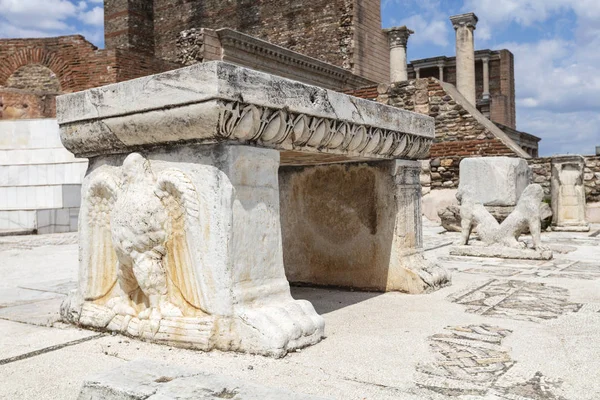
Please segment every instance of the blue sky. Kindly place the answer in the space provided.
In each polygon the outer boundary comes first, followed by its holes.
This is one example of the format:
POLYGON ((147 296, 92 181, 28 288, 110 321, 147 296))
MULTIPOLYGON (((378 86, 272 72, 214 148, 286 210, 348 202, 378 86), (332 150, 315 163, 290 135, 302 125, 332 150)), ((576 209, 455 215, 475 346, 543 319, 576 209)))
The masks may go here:
MULTIPOLYGON (((593 154, 596 145, 600 145, 600 0, 382 0, 383 27, 406 25, 416 32, 409 40, 408 53, 409 60, 441 55, 454 56, 454 33, 448 17, 455 14, 472 11, 478 15, 479 21, 475 34, 476 48, 507 49, 515 54, 516 93, 517 99, 517 128, 541 137, 540 154, 545 155, 570 153, 593 154)), ((103 0, 0 0, 0 37, 41 37, 79 33, 98 46, 103 48, 103 0)))

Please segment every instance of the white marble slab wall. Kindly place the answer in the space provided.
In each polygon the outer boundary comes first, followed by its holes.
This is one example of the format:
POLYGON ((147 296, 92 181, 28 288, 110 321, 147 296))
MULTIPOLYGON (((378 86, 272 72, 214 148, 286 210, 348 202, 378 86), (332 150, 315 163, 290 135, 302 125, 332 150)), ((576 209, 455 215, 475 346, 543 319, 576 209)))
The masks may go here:
POLYGON ((41 233, 63 232, 77 230, 77 220, 81 183, 87 168, 87 160, 76 158, 62 146, 56 119, 40 119, 34 120, 0 121, 0 231, 27 230, 36 230, 41 233))

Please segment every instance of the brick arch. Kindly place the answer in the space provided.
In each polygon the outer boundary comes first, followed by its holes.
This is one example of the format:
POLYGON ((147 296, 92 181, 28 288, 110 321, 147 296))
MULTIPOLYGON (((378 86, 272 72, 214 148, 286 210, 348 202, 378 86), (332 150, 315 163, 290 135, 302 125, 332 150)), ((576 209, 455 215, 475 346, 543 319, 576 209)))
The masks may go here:
POLYGON ((20 51, 9 56, 0 62, 0 85, 5 85, 8 78, 16 71, 23 66, 31 64, 39 64, 48 68, 55 73, 60 83, 61 91, 75 91, 74 84, 71 78, 72 72, 67 64, 57 53, 38 48, 29 48, 20 51))

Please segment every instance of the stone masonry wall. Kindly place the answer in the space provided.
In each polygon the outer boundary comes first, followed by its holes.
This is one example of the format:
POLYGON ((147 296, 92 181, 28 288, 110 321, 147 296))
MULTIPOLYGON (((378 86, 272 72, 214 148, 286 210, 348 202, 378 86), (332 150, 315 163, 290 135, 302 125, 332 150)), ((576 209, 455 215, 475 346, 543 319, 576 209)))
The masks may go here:
MULTIPOLYGON (((354 34, 353 64, 352 72, 377 82, 389 82, 390 78, 390 69, 389 48, 387 36, 383 31, 381 27, 381 15, 380 0, 359 0, 355 1, 354 24, 353 22, 354 34)), ((341 40, 348 40, 348 37, 340 36, 341 40)), ((349 48, 352 48, 352 41, 349 48)))
POLYGON ((230 1, 214 0, 144 0, 105 0, 105 36, 107 49, 131 49, 144 53, 151 53, 158 58, 174 62, 179 60, 177 41, 182 31, 204 28, 217 29, 227 27, 351 71, 366 78, 376 81, 387 81, 389 77, 389 51, 386 38, 381 28, 380 0, 316 0, 308 1, 286 0, 234 0, 230 1), (147 41, 139 40, 145 36, 147 41), (147 9, 151 3, 152 10, 147 9))
MULTIPOLYGON (((600 202, 600 156, 584 156, 585 165, 584 174, 584 181, 586 197, 586 202, 590 203, 595 202, 600 202)), ((547 198, 550 198, 551 182, 551 157, 544 157, 527 160, 533 173, 533 182, 541 185, 544 189, 547 198)))
POLYGON ((45 66, 38 64, 28 64, 17 69, 6 81, 6 87, 44 93, 60 93, 60 83, 55 73, 45 66))
POLYGON ((193 28, 208 28, 215 29, 227 27, 339 66, 345 64, 339 44, 345 41, 345 36, 353 34, 341 28, 353 11, 353 2, 342 0, 313 1, 309 4, 301 1, 281 0, 264 0, 260 1, 240 0, 232 1, 210 0, 202 1, 154 0, 154 25, 155 53, 157 57, 173 61, 177 60, 176 42, 181 31, 193 28))
MULTIPOLYGON (((379 95, 377 101, 407 110, 431 116, 435 119, 435 127, 436 137, 431 149, 430 178, 430 186, 454 188, 458 186, 458 167, 462 158, 477 156, 516 156, 513 150, 507 146, 490 131, 487 127, 483 125, 449 94, 443 88, 438 80, 434 78, 418 79, 378 86, 379 95)), ((366 88, 349 93, 358 95, 370 93, 366 88)), ((423 181, 425 187, 427 182, 423 181)))

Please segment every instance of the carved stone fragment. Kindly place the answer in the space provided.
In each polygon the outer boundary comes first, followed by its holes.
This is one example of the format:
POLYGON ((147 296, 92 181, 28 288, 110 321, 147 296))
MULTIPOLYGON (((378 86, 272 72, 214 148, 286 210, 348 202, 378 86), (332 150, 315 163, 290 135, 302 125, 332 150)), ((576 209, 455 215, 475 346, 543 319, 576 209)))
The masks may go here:
POLYGON ((585 163, 583 157, 579 156, 563 156, 559 157, 553 157, 551 163, 552 167, 551 182, 552 207, 553 213, 552 229, 559 231, 580 231, 587 232, 590 228, 585 219, 585 214, 586 202, 585 197, 584 174, 585 163))
POLYGON ((451 255, 466 255, 486 257, 527 258, 551 259, 552 252, 544 248, 541 243, 541 220, 546 217, 542 200, 544 195, 543 188, 537 184, 530 184, 523 192, 515 208, 501 224, 492 216, 480 202, 475 201, 475 193, 470 186, 461 185, 457 197, 461 204, 460 208, 461 224, 461 238, 458 247, 451 249, 451 255), (468 245, 470 234, 475 227, 481 244, 489 248, 480 250, 475 246, 469 249, 468 245), (517 240, 527 229, 531 233, 533 245, 532 249, 527 249, 524 243, 517 240))

